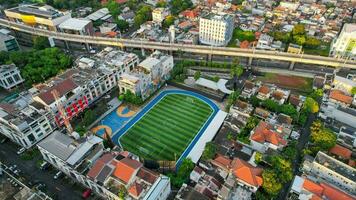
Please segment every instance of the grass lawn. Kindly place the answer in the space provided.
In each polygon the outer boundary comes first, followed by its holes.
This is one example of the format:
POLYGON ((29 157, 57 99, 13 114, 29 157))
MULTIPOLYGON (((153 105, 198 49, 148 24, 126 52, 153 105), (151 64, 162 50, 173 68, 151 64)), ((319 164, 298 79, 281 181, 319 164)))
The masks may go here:
POLYGON ((326 56, 326 57, 329 56, 330 48, 330 43, 322 43, 319 48, 307 49, 309 48, 303 48, 304 53, 307 54, 315 55, 326 56))
POLYGON ((145 159, 156 160, 166 160, 173 161, 178 159, 205 123, 213 111, 211 107, 200 99, 191 96, 180 94, 169 94, 164 97, 150 110, 135 124, 120 138, 120 142, 124 149, 129 151, 145 159))

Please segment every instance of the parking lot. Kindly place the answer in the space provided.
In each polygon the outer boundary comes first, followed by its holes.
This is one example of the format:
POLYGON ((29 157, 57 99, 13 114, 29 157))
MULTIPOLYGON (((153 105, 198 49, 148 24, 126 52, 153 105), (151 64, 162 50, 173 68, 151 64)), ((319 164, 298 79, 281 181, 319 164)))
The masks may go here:
MULTIPOLYGON (((12 173, 26 185, 30 187, 37 188, 42 190, 48 195, 54 199, 69 199, 71 200, 82 199, 82 194, 85 189, 78 183, 76 183, 67 177, 62 177, 56 180, 54 178, 55 174, 59 171, 51 167, 46 170, 41 170, 40 165, 42 161, 42 158, 40 154, 36 154, 33 159, 29 160, 25 160, 15 153, 21 148, 15 144, 8 140, 7 142, 0 144, 0 161, 6 165, 10 168, 16 165, 16 169, 20 171, 16 174, 12 173)), ((93 196, 88 199, 100 199, 97 197, 93 196)))

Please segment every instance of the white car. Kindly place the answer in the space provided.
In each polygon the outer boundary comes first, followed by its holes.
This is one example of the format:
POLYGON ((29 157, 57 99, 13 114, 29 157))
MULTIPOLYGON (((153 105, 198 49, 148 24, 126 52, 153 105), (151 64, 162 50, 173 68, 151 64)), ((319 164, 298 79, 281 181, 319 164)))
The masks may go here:
POLYGON ((19 155, 23 153, 24 151, 25 153, 26 148, 23 147, 17 151, 18 156, 19 155))

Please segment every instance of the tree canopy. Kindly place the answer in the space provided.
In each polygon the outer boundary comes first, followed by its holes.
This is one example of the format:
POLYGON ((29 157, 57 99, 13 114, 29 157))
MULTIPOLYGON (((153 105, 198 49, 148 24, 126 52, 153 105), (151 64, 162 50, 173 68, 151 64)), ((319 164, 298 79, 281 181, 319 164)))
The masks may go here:
POLYGON ((335 133, 328 129, 324 127, 324 126, 321 121, 314 121, 312 125, 310 129, 311 129, 311 141, 316 148, 315 150, 319 150, 326 151, 335 146, 336 144, 337 137, 335 133))
POLYGON ((171 2, 170 0, 171 9, 171 13, 175 15, 179 14, 181 12, 192 7, 193 5, 192 1, 190 0, 172 0, 171 2))
POLYGON ((263 182, 262 187, 265 192, 270 195, 274 197, 275 196, 278 194, 282 187, 282 186, 281 182, 278 181, 277 175, 274 171, 270 170, 264 170, 262 174, 263 182))
POLYGON ((351 93, 352 95, 356 95, 356 87, 354 87, 351 89, 351 93))
POLYGON ((152 19, 152 15, 151 14, 152 10, 150 6, 146 5, 143 5, 137 12, 135 17, 134 18, 134 24, 136 27, 140 27, 139 26, 147 21, 152 19))
POLYGON ((48 38, 40 36, 34 36, 33 39, 33 48, 36 50, 41 50, 47 48, 51 47, 50 46, 48 39, 48 38))
POLYGON ((217 148, 215 144, 215 143, 212 142, 208 142, 208 144, 207 142, 201 158, 203 160, 209 160, 214 158, 217 150, 217 148))

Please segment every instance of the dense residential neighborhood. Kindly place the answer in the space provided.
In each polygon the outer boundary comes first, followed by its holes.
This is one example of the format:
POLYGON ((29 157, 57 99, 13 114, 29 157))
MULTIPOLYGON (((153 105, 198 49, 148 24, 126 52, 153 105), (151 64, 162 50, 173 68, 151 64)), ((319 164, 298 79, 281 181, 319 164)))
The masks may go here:
POLYGON ((0 199, 53 199, 202 200, 356 200, 356 0, 203 0, 87 0, 0 0, 0 199))

